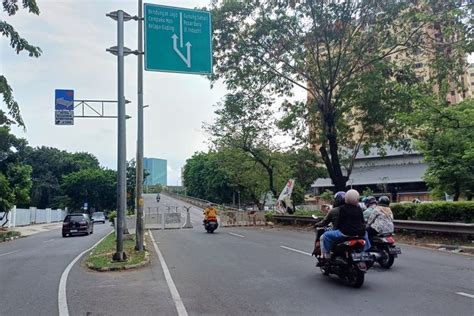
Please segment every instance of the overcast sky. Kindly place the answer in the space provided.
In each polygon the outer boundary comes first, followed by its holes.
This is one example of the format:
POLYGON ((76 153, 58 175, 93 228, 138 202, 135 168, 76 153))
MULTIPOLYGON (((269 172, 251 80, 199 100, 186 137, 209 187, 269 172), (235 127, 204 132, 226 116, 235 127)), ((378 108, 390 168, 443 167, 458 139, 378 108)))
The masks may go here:
MULTIPOLYGON (((6 18, 29 42, 42 48, 44 54, 38 59, 28 57, 24 52, 18 55, 9 47, 7 38, 1 37, 0 50, 1 56, 0 73, 5 74, 21 107, 21 112, 27 127, 27 132, 14 128, 15 135, 26 138, 31 146, 50 146, 74 152, 87 151, 97 156, 103 166, 116 169, 116 119, 75 119, 75 126, 55 126, 54 121, 54 89, 74 89, 76 99, 100 99, 115 100, 117 96, 116 87, 116 58, 105 51, 108 47, 116 45, 116 22, 104 15, 109 12, 121 9, 132 15, 137 15, 137 1, 96 0, 92 1, 65 0, 61 1, 47 0, 37 0, 41 14, 36 16, 21 10, 15 16, 6 18)), ((206 137, 201 128, 203 121, 210 122, 213 116, 214 106, 226 93, 225 88, 218 84, 212 90, 207 79, 201 76, 151 72, 144 72, 144 103, 151 106, 145 109, 145 156, 168 159, 168 185, 176 185, 180 180, 180 169, 188 158, 196 151, 207 149, 206 137)), ((127 106, 127 113, 134 118, 127 120, 127 159, 135 158, 136 149, 136 123, 137 59, 133 54, 125 58, 125 97, 133 102, 127 106)), ((154 3, 190 8, 207 6, 210 0, 161 0, 154 3)), ((125 45, 134 50, 137 46, 137 22, 130 21, 125 23, 125 45)), ((116 106, 110 105, 106 114, 116 115, 116 106)))

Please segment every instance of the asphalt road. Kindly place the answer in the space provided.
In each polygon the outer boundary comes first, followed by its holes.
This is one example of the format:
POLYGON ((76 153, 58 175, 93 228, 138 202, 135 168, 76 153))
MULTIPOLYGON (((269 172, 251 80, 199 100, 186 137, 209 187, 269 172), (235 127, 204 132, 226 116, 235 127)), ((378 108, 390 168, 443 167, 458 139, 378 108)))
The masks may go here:
MULTIPOLYGON (((199 224, 201 211, 194 207, 192 211, 195 226, 193 230, 152 231, 163 255, 189 315, 373 315, 377 314, 392 315, 473 315, 474 299, 456 293, 474 294, 474 258, 465 256, 401 245, 403 253, 396 261, 392 269, 386 271, 377 267, 370 270, 361 289, 348 288, 336 278, 323 276, 316 267, 313 257, 283 247, 311 253, 313 244, 314 233, 272 229, 248 228, 219 228, 215 234, 207 234, 199 224)), ((181 207, 182 202, 163 196, 161 201, 181 207)))
MULTIPOLYGON (((373 267, 368 273, 363 287, 359 289, 350 288, 334 277, 324 277, 315 266, 315 259, 307 254, 312 251, 314 234, 310 232, 263 228, 219 228, 215 234, 206 234, 202 226, 202 210, 192 206, 191 212, 194 229, 152 231, 180 297, 189 315, 448 315, 474 315, 474 258, 460 255, 401 245, 403 253, 389 271, 373 267)), ((58 284, 61 273, 74 257, 92 244, 108 231, 108 226, 98 225, 93 236, 62 239, 58 231, 40 234, 24 239, 0 245, 0 279, 2 290, 0 315, 56 315, 58 284)), ((175 300, 165 278, 160 261, 149 239, 147 247, 151 250, 151 265, 136 271, 101 273, 87 271, 78 261, 71 270, 67 284, 67 296, 70 315, 177 315, 175 300)), ((183 207, 184 203, 162 195, 160 205, 164 210, 183 207)), ((157 207, 154 195, 146 195, 146 207, 157 207)))
POLYGON ((77 255, 91 246, 107 233, 111 231, 111 227, 107 224, 95 224, 93 235, 62 238, 60 228, 13 241, 0 244, 0 315, 58 315, 58 288, 61 275, 67 266, 77 255))

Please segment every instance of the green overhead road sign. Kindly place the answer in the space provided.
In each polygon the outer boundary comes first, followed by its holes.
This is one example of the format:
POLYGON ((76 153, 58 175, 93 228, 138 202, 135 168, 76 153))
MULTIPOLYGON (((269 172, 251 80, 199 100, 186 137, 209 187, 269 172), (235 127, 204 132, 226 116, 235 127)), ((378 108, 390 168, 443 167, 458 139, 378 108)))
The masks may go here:
POLYGON ((150 71, 175 72, 179 73, 208 74, 212 74, 212 42, 211 19, 210 12, 204 11, 158 5, 150 4, 144 4, 145 18, 144 22, 145 36, 145 70, 150 71))

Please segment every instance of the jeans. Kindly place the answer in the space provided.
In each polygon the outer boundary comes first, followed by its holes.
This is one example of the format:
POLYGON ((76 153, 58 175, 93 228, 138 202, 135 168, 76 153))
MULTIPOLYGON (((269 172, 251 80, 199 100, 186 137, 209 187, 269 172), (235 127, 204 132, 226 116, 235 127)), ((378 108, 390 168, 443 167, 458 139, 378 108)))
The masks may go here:
MULTIPOLYGON (((338 230, 331 230, 333 231, 328 231, 324 233, 321 237, 321 253, 327 257, 330 252, 332 245, 334 241, 335 240, 342 237, 346 237, 345 235, 338 230)), ((367 232, 366 231, 364 236, 365 244, 364 251, 367 251, 371 246, 369 241, 367 232)))

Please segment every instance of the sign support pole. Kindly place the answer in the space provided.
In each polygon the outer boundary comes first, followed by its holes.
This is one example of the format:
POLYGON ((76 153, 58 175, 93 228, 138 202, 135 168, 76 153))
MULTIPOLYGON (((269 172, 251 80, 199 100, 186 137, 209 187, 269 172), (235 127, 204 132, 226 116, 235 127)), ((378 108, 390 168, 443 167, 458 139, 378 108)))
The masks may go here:
POLYGON ((139 251, 144 250, 144 218, 143 209, 144 203, 143 196, 143 183, 144 173, 143 169, 144 149, 144 138, 143 97, 143 53, 142 55, 143 47, 143 0, 138 0, 138 54, 137 56, 138 60, 137 105, 137 141, 136 164, 136 203, 137 207, 136 226, 136 244, 135 249, 139 251))
POLYGON ((118 155, 117 168, 118 173, 117 184, 117 237, 116 252, 113 260, 120 261, 126 260, 126 256, 123 250, 123 242, 124 226, 126 202, 126 127, 125 108, 124 85, 124 11, 118 9, 117 14, 117 37, 118 87, 118 144, 117 151, 118 155))

